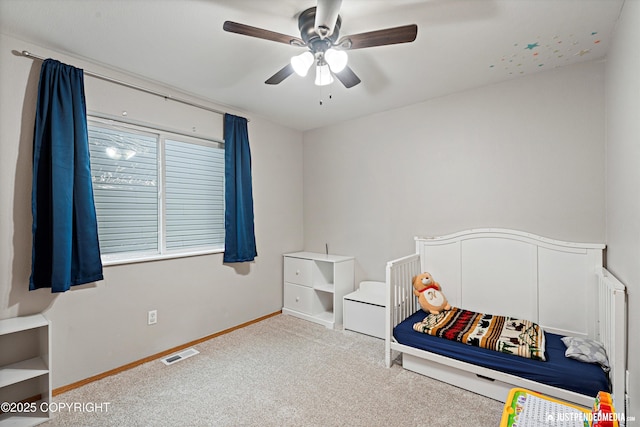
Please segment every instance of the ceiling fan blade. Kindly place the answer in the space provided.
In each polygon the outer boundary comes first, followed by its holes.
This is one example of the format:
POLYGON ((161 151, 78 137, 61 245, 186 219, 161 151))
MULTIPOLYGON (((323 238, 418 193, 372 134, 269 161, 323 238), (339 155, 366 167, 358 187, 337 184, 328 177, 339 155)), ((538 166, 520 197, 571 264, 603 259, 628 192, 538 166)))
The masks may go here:
POLYGON ((277 72, 275 74, 265 81, 266 84, 275 85, 281 83, 281 82, 292 74, 293 74, 294 70, 291 64, 287 64, 287 65, 277 72))
POLYGON ((279 33, 264 29, 230 21, 224 21, 223 28, 225 31, 248 36, 297 46, 306 46, 303 40, 297 37, 291 36, 285 34, 279 33))
POLYGON ((334 73, 336 77, 346 88, 350 88, 360 83, 361 82, 360 78, 356 75, 350 67, 346 66, 343 70, 337 73, 334 73))
POLYGON ((346 36, 340 39, 337 45, 344 49, 358 49, 378 46, 412 42, 416 39, 417 33, 417 24, 409 25, 391 28, 346 36))

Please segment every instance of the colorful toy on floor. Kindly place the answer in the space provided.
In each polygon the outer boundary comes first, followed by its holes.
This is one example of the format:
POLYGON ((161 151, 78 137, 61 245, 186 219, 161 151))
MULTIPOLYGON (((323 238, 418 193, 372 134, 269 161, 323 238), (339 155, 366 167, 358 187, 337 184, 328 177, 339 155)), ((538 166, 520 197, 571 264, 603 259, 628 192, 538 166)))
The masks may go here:
POLYGON ((520 388, 514 388, 510 391, 505 403, 501 420, 500 427, 529 427, 533 426, 570 427, 620 427, 620 421, 623 421, 624 414, 619 414, 615 412, 611 395, 607 392, 601 391, 597 394, 591 411, 587 408, 553 398, 533 391, 520 388))
POLYGON ((619 427, 619 421, 613 405, 612 399, 610 394, 601 390, 595 399, 592 412, 592 422, 591 427, 619 427))

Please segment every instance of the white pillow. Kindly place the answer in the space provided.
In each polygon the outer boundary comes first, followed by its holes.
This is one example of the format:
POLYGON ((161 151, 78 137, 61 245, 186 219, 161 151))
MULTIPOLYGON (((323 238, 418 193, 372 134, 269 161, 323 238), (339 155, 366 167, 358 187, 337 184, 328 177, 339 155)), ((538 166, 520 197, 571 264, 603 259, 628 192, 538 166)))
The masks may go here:
POLYGON ((561 339, 567 347, 565 354, 566 357, 589 363, 597 363, 602 367, 605 372, 609 372, 610 368, 606 352, 602 344, 596 341, 587 338, 571 337, 564 337, 561 339))

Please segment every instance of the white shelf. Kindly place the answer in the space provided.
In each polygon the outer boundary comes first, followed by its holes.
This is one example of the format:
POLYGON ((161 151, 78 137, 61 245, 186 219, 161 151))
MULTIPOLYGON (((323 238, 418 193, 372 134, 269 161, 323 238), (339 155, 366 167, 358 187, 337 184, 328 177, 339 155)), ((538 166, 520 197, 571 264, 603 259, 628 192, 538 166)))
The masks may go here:
POLYGON ((314 289, 317 291, 327 292, 328 293, 332 293, 334 292, 334 288, 333 284, 325 284, 321 285, 314 285, 314 289))
POLYGON ((340 262, 352 260, 355 258, 351 256, 346 256, 329 254, 325 254, 310 252, 296 252, 284 254, 285 257, 289 257, 319 261, 336 262, 340 262))
POLYGON ((353 291, 354 285, 354 258, 349 256, 330 255, 308 252, 297 252, 284 255, 284 296, 283 313, 321 324, 329 328, 333 328, 342 323, 342 307, 344 295, 353 291))
POLYGON ((333 311, 326 311, 315 315, 315 317, 321 321, 326 322, 333 322, 334 320, 334 315, 333 311))
POLYGON ((19 415, 11 414, 4 414, 0 415, 0 427, 28 427, 37 425, 49 421, 49 417, 43 416, 43 413, 35 413, 33 414, 23 414, 19 415))
POLYGON ((49 373, 49 371, 44 360, 40 357, 36 357, 25 360, 5 366, 0 367, 0 387, 4 387, 49 373))
POLYGON ((34 403, 37 407, 38 411, 31 413, 6 413, 0 415, 0 427, 17 426, 34 426, 50 420, 50 413, 40 411, 43 406, 47 408, 51 400, 50 343, 50 323, 43 315, 34 315, 0 320, 0 346, 11 350, 1 353, 0 368, 0 387, 4 401, 15 403, 28 401, 37 396, 40 400, 34 403))
POLYGON ((0 320, 0 335, 4 335, 41 327, 48 326, 49 322, 45 317, 39 314, 34 315, 19 317, 0 320))

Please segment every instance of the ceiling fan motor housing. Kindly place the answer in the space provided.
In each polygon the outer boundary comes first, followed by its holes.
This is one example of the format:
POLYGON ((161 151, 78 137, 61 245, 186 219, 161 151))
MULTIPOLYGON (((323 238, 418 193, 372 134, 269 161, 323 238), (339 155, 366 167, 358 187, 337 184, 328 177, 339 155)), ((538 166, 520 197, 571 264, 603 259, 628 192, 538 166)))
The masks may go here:
POLYGON ((316 31, 314 27, 315 21, 316 7, 308 8, 300 14, 298 21, 298 25, 302 39, 307 45, 313 53, 324 52, 333 46, 338 39, 341 25, 341 16, 337 18, 333 32, 330 36, 323 39, 316 31))

